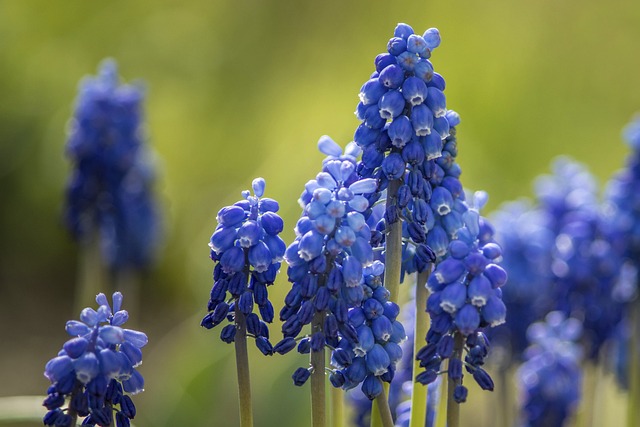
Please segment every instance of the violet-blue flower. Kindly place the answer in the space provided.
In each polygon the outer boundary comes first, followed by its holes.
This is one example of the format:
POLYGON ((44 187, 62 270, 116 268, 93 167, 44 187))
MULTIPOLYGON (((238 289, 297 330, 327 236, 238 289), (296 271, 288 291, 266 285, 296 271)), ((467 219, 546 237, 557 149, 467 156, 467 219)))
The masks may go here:
POLYGON ((118 426, 126 426, 135 416, 136 410, 130 396, 143 391, 144 383, 143 378, 136 368, 142 363, 142 354, 140 349, 147 344, 147 337, 144 333, 121 327, 128 320, 128 313, 122 309, 122 294, 117 292, 113 294, 111 306, 104 294, 99 294, 96 298, 98 309, 86 308, 81 312, 79 321, 73 320, 66 323, 66 332, 73 337, 64 344, 62 350, 46 364, 44 374, 51 383, 43 405, 49 410, 43 419, 45 426, 74 425, 78 417, 85 417, 83 424, 96 425, 110 425, 115 416, 118 426), (66 401, 67 407, 62 409, 66 401))

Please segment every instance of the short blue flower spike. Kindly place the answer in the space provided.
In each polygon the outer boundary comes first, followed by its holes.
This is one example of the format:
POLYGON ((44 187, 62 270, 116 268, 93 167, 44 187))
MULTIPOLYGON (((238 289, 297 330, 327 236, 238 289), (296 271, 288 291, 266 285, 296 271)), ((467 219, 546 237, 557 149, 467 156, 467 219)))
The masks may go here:
POLYGON ((75 424, 78 417, 85 417, 82 425, 109 425, 115 416, 118 426, 128 426, 131 419, 135 418, 136 410, 130 396, 143 391, 144 379, 136 369, 142 362, 141 348, 148 344, 147 336, 142 332, 122 328, 128 317, 128 313, 122 309, 122 294, 118 292, 113 294, 113 308, 102 293, 96 297, 99 309, 85 308, 80 315, 80 321, 72 320, 66 323, 66 331, 72 338, 65 343, 61 351, 46 364, 44 374, 52 384, 48 390, 48 395, 43 404, 49 410, 43 419, 44 424, 50 426, 71 426, 75 424), (68 405, 66 409, 62 408, 68 398, 68 405))
MULTIPOLYGON (((278 272, 285 253, 286 245, 278 235, 284 228, 283 221, 277 213, 279 206, 275 200, 263 197, 266 185, 264 178, 257 178, 252 181, 253 197, 249 191, 243 192, 244 199, 231 206, 224 207, 217 214, 218 226, 211 237, 209 245, 211 259, 217 263, 214 269, 214 284, 211 290, 208 306, 209 313, 202 319, 201 325, 209 330, 228 319, 233 321, 237 309, 246 316, 248 333, 255 338, 258 349, 265 355, 273 355, 274 349, 269 341, 267 323, 271 323, 274 316, 273 306, 268 298, 267 286, 272 285, 278 272), (262 321, 253 312, 256 305, 259 310, 262 321)), ((235 327, 228 325, 221 330, 221 340, 227 343, 235 342, 235 327)), ((282 353, 282 347, 278 347, 277 351, 282 353)), ((309 242, 310 251, 314 245, 309 242)))

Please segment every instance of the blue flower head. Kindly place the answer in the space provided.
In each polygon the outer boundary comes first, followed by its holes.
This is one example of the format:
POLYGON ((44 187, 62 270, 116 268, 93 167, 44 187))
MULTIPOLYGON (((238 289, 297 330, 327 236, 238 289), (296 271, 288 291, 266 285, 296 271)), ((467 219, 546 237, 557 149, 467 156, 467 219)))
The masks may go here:
MULTIPOLYGON (((271 323, 274 316, 273 306, 269 300, 267 287, 274 282, 286 249, 286 245, 279 236, 284 226, 283 221, 277 213, 279 206, 275 200, 264 197, 265 180, 257 177, 252 184, 254 195, 249 191, 242 191, 244 199, 221 209, 216 216, 218 224, 209 242, 211 259, 216 263, 213 274, 214 282, 208 304, 208 312, 200 324, 209 330, 227 319, 233 323, 238 311, 246 317, 246 328, 249 335, 255 338, 256 346, 264 355, 271 355, 273 352, 266 323, 271 323), (253 312, 256 304, 262 320, 253 312)), ((236 330, 235 323, 222 328, 221 339, 228 343, 234 342, 236 330)))
POLYGON ((111 269, 142 268, 149 264, 159 239, 159 216, 152 192, 154 177, 151 157, 143 143, 142 120, 142 106, 145 90, 139 85, 119 84, 116 63, 112 60, 106 60, 100 66, 98 76, 85 78, 81 83, 70 128, 66 149, 67 154, 73 164, 73 171, 67 186, 64 218, 67 226, 76 239, 90 239, 94 235, 99 236, 105 262, 111 269))
POLYGON ((65 343, 59 354, 46 364, 44 375, 52 382, 43 405, 49 410, 44 417, 44 424, 52 426, 70 426, 78 416, 86 417, 83 424, 90 425, 109 425, 115 416, 118 427, 129 426, 129 420, 134 418, 136 410, 130 396, 143 391, 144 379, 136 369, 142 362, 141 348, 147 344, 147 337, 144 333, 121 327, 128 319, 128 312, 122 309, 123 295, 119 292, 114 292, 111 306, 104 294, 99 294, 96 298, 98 309, 86 308, 81 312, 79 321, 73 320, 66 323, 66 331, 72 338, 65 343))
MULTIPOLYGON (((506 283, 507 275, 504 269, 498 264, 502 254, 501 248, 493 239, 493 228, 486 219, 480 216, 479 211, 486 201, 486 193, 478 192, 473 199, 473 204, 470 208, 463 202, 455 204, 463 225, 455 234, 456 238, 449 243, 448 252, 449 256, 437 264, 427 283, 431 293, 426 304, 431 318, 431 324, 427 339, 427 345, 418 351, 416 356, 425 371, 417 375, 417 380, 425 385, 436 380, 442 360, 449 359, 448 376, 462 386, 462 346, 458 349, 461 353, 456 356, 454 345, 456 341, 463 343, 466 350, 465 362, 467 370, 483 389, 493 390, 493 383, 489 375, 481 368, 488 353, 489 343, 483 331, 487 327, 497 326, 505 322, 506 308, 502 300, 502 286, 506 283)), ((467 397, 465 391, 461 389, 457 391, 461 402, 467 397)))

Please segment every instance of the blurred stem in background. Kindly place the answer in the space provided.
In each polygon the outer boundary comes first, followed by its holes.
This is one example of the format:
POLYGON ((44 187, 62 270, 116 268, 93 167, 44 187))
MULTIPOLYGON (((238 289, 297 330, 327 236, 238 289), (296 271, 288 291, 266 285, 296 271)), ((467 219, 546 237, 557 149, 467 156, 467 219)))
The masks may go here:
POLYGON ((344 427, 345 416, 344 405, 344 393, 341 388, 331 387, 331 427, 344 427))
POLYGON ((76 290, 73 313, 80 313, 83 308, 92 305, 97 294, 103 291, 108 292, 111 288, 106 288, 108 282, 108 275, 107 270, 103 263, 98 233, 94 231, 88 234, 86 238, 80 247, 78 267, 78 275, 76 285, 76 290))
POLYGON ((629 350, 629 390, 627 412, 627 427, 637 427, 640 422, 640 332, 640 298, 636 298, 631 304, 630 311, 630 325, 629 350))

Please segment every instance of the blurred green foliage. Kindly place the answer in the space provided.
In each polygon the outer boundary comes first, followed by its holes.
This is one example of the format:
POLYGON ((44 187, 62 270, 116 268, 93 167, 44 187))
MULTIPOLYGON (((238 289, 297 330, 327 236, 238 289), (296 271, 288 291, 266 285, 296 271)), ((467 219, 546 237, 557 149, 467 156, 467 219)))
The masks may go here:
MULTIPOLYGON (((161 178, 158 187, 164 209, 166 236, 157 267, 144 281, 142 313, 131 313, 150 338, 142 371, 147 380, 147 391, 139 396, 138 426, 235 426, 237 406, 232 348, 198 326, 211 286, 211 266, 206 245, 220 207, 235 202, 256 175, 267 179, 267 196, 279 199, 287 226, 283 238, 290 243, 299 209, 296 200, 305 182, 317 173, 322 157, 315 148, 318 137, 327 133, 342 145, 350 141, 357 123, 353 115, 359 89, 373 69, 373 57, 383 51, 396 23, 405 21, 421 32, 432 25, 440 29, 444 42, 431 58, 435 68, 446 78, 448 106, 461 114, 459 157, 466 188, 487 190, 491 196, 490 209, 507 200, 530 194, 532 177, 547 170, 552 157, 565 153, 587 163, 603 182, 622 164, 626 149, 620 141, 620 129, 640 107, 640 3, 618 0, 608 2, 567 0, 459 2, 286 1, 69 1, 61 2, 0 1, 0 337, 10 344, 0 355, 0 395, 44 393, 47 384, 40 372, 64 340, 63 322, 78 315, 71 312, 77 250, 60 225, 61 199, 69 165, 64 157, 65 127, 71 113, 79 78, 96 70, 101 58, 115 57, 125 79, 142 78, 148 87, 146 134, 159 159, 161 178)), ((300 355, 265 359, 252 349, 256 426, 298 426, 307 424, 308 392, 291 386, 290 373, 306 361, 300 355)), ((286 292, 287 281, 282 279, 270 290, 276 308, 286 292)), ((280 335, 277 322, 271 332, 280 335)))

